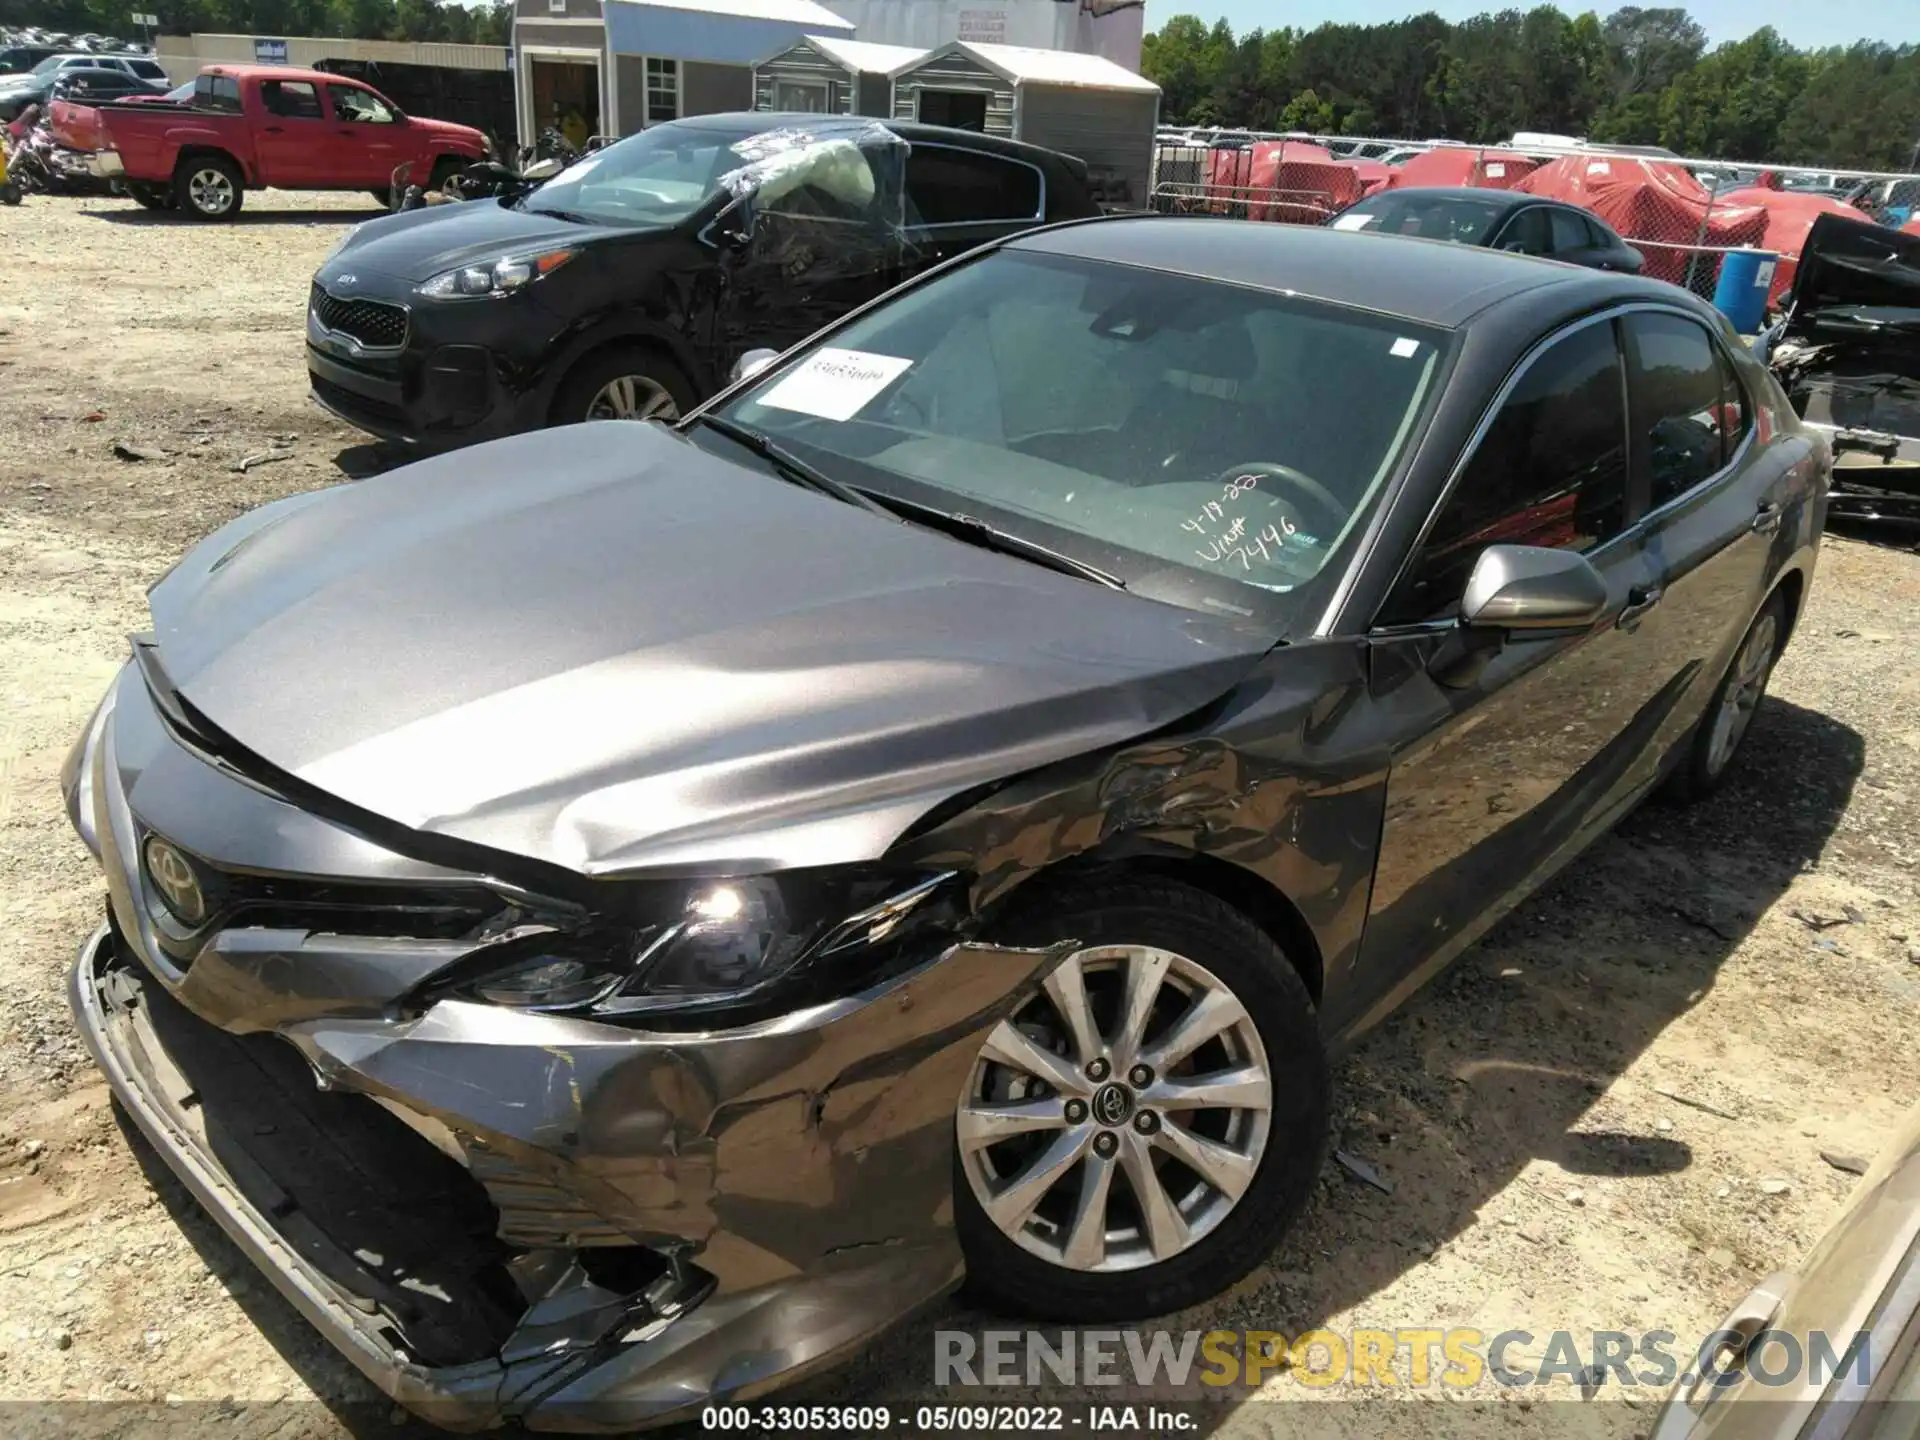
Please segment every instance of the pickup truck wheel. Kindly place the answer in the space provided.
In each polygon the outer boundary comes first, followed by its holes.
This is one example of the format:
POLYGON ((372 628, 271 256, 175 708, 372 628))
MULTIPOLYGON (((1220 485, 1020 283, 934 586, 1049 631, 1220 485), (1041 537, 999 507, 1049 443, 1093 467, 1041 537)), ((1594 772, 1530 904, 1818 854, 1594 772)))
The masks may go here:
POLYGON ((192 218, 205 221, 223 221, 233 219, 243 208, 244 180, 233 162, 221 156, 204 156, 184 160, 175 172, 174 193, 179 209, 192 218))

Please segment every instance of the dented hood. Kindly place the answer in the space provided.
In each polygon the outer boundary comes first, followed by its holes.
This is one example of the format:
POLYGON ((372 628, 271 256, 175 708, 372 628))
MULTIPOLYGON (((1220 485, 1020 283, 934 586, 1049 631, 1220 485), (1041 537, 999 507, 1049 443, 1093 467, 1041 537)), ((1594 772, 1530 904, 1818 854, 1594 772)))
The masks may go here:
POLYGON ((1269 647, 1267 637, 1233 623, 1120 593, 849 506, 708 453, 662 427, 608 422, 512 438, 255 510, 201 543, 150 594, 161 663, 187 704, 237 744, 312 786, 393 822, 594 874, 683 865, 723 871, 828 864, 876 857, 925 810, 959 791, 1156 729, 1220 695, 1269 647))

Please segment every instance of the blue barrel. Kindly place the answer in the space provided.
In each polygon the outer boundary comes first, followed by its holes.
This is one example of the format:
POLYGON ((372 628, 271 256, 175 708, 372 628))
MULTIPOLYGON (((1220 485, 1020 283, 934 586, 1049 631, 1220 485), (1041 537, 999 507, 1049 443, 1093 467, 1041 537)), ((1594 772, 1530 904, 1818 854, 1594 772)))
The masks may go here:
POLYGON ((1723 256, 1713 300, 1714 306, 1727 316, 1736 331, 1742 334, 1755 334, 1764 325, 1768 295, 1779 257, 1776 253, 1751 248, 1726 251, 1723 256))

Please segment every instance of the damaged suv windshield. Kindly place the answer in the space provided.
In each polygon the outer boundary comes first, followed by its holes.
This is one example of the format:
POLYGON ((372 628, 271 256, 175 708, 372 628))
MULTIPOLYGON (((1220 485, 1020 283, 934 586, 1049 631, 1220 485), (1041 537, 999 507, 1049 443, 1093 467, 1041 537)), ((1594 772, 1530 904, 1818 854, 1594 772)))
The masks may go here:
POLYGON ((772 439, 816 469, 894 504, 907 519, 961 521, 1052 550, 1137 592, 1182 605, 1290 622, 1304 609, 1300 596, 1363 527, 1412 435, 1446 349, 1446 332, 1275 293, 1119 265, 1006 250, 993 254, 849 325, 720 410, 721 419, 772 439))

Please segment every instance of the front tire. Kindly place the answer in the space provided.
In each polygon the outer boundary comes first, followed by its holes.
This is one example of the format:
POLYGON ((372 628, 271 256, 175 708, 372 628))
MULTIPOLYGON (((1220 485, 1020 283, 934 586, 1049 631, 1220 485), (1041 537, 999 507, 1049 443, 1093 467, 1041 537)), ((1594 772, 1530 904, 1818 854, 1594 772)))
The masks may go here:
POLYGON ((231 221, 240 214, 244 203, 244 180, 237 166, 224 156, 203 156, 182 160, 176 171, 174 185, 175 202, 182 213, 193 219, 208 222, 231 221))
POLYGON ((1137 878, 1077 881, 1023 907, 996 936, 1007 943, 1038 946, 1076 938, 1081 947, 988 1038, 956 1108, 955 1223, 974 1292, 1008 1312, 1071 1323, 1145 1318, 1184 1308, 1225 1290, 1256 1267, 1304 1207, 1327 1152, 1330 1080, 1313 1004, 1298 972, 1268 935, 1221 900, 1178 881, 1137 878))
POLYGON ((1684 757, 1673 776, 1670 793, 1686 803, 1705 799, 1725 782, 1761 701, 1788 634, 1786 597, 1776 591, 1755 617, 1707 706, 1684 757))
POLYGON ((674 421, 694 407, 697 395, 681 371, 657 351, 638 346, 621 346, 589 355, 569 374, 556 396, 551 423, 559 425, 609 419, 674 421))

